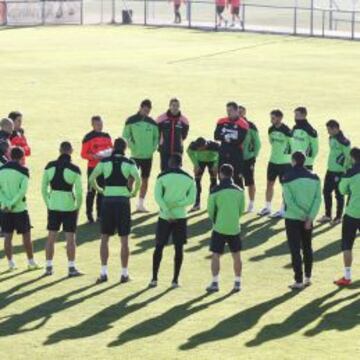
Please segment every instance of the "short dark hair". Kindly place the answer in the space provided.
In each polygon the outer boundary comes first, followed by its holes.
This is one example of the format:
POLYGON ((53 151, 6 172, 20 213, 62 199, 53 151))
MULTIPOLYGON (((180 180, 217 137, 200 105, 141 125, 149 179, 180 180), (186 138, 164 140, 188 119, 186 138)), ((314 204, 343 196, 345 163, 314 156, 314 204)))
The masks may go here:
POLYGON ((91 118, 91 122, 98 121, 102 121, 102 117, 99 115, 93 115, 91 118))
POLYGON ((116 138, 114 142, 114 151, 124 155, 127 147, 127 142, 124 138, 120 137, 118 138, 116 138))
POLYGON ((181 154, 177 153, 171 155, 168 162, 168 166, 171 168, 177 168, 182 166, 182 158, 181 154))
POLYGON ((306 157, 304 153, 300 151, 295 151, 292 156, 292 160, 297 164, 295 165, 302 166, 300 167, 304 166, 306 159, 306 157))
POLYGON ((359 164, 360 162, 360 148, 356 147, 355 147, 351 149, 350 154, 351 158, 355 161, 356 164, 359 164))
POLYGON ((284 115, 283 116, 283 112, 279 109, 276 109, 272 110, 270 114, 271 116, 280 117, 282 119, 284 115))
POLYGON ((71 152, 73 148, 72 147, 71 143, 67 141, 65 141, 60 144, 60 152, 63 153, 67 153, 71 152))
POLYGON ((3 154, 7 152, 10 146, 9 142, 5 140, 0 140, 0 152, 3 154))
POLYGON ((227 178, 232 178, 234 173, 234 169, 232 165, 228 164, 223 164, 220 168, 220 174, 227 178))
POLYGON ((226 104, 226 107, 230 107, 234 109, 234 110, 238 110, 239 107, 237 103, 233 101, 229 102, 226 104))
POLYGON ((18 111, 13 111, 9 113, 8 118, 9 118, 14 121, 19 117, 22 116, 22 113, 18 111))
POLYGON ((238 109, 240 110, 241 109, 246 110, 246 107, 242 105, 238 105, 238 109))
POLYGON ((202 147, 206 145, 206 139, 202 137, 200 137, 196 139, 195 142, 196 147, 202 147))
POLYGON ((19 161, 24 158, 24 150, 20 147, 16 146, 18 147, 14 147, 11 149, 11 153, 10 155, 12 160, 19 161))
POLYGON ((340 129, 340 125, 339 122, 333 119, 332 119, 330 120, 326 123, 326 125, 327 127, 333 129, 340 129))
POLYGON ((169 102, 169 105, 172 105, 170 104, 177 102, 175 103, 180 103, 179 99, 177 98, 171 98, 169 102))
POLYGON ((307 111, 306 107, 300 106, 301 107, 297 107, 295 110, 295 112, 299 112, 301 114, 305 116, 307 116, 307 111))
POLYGON ((146 107, 148 108, 152 108, 152 104, 151 100, 147 99, 145 99, 141 102, 140 107, 142 108, 146 107))

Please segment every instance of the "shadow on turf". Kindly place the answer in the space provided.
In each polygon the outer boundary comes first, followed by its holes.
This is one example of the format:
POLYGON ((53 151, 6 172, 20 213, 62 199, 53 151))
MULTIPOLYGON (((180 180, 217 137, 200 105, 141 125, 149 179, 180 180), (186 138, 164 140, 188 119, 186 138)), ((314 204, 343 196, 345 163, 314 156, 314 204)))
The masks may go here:
POLYGON ((197 305, 195 305, 212 295, 207 294, 203 294, 182 304, 174 306, 162 314, 152 318, 143 321, 126 330, 119 335, 118 339, 108 344, 109 347, 121 346, 122 345, 129 342, 157 335, 167 330, 186 318, 206 309, 214 304, 219 303, 231 296, 232 292, 207 302, 197 305))

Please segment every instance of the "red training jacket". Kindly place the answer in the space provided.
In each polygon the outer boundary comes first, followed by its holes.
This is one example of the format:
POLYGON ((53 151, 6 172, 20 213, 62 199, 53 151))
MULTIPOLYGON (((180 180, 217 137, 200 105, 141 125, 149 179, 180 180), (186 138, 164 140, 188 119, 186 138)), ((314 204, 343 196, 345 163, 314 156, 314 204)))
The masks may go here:
POLYGON ((31 149, 24 134, 24 130, 22 129, 18 129, 20 130, 14 130, 9 139, 10 140, 10 144, 15 147, 16 146, 22 148, 26 157, 30 156, 31 154, 31 149))

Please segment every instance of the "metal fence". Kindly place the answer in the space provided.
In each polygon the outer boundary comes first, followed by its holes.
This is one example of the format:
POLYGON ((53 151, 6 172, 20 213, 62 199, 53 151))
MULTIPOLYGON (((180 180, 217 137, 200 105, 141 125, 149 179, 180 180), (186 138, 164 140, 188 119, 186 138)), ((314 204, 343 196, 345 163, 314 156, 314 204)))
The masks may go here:
POLYGON ((223 22, 220 27, 217 11, 216 0, 187 0, 186 2, 162 0, 21 0, 0 1, 0 24, 13 26, 53 24, 117 24, 130 23, 142 25, 187 27, 192 28, 233 31, 249 31, 327 37, 334 37, 350 39, 360 39, 360 0, 246 0, 241 2, 240 13, 233 26, 230 5, 224 9, 223 15, 227 23, 223 22), (181 23, 174 23, 174 4, 180 4, 181 23))

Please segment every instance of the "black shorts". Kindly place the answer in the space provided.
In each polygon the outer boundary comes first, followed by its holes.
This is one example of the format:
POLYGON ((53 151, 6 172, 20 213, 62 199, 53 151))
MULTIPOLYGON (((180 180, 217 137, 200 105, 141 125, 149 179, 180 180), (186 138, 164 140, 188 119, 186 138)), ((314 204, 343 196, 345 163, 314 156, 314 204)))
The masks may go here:
POLYGON ((60 211, 48 210, 48 221, 47 230, 50 231, 58 231, 61 229, 61 225, 62 227, 64 232, 72 233, 76 233, 77 224, 78 212, 76 211, 60 211))
POLYGON ((220 15, 224 12, 225 8, 225 6, 216 6, 216 11, 218 15, 220 15))
POLYGON ((199 176, 201 176, 204 174, 206 167, 208 170, 210 175, 212 174, 212 170, 218 167, 216 162, 200 162, 199 161, 198 166, 200 170, 199 176))
POLYGON ((279 178, 281 182, 281 180, 285 173, 291 169, 291 165, 289 164, 275 164, 270 162, 268 163, 267 174, 267 180, 271 182, 275 182, 277 178, 279 178))
POLYGON ((2 231, 7 234, 11 234, 15 231, 19 234, 23 234, 28 233, 31 229, 31 225, 29 215, 27 210, 18 213, 14 213, 4 212, 2 214, 2 231))
POLYGON ((342 240, 341 247, 343 251, 348 250, 352 250, 355 239, 357 235, 357 232, 360 231, 360 219, 358 219, 351 217, 347 215, 344 215, 342 225, 342 240))
POLYGON ((231 7, 231 14, 234 15, 239 15, 240 7, 236 7, 238 6, 234 7, 231 7))
POLYGON ((187 219, 178 219, 170 222, 159 217, 156 230, 156 243, 160 245, 164 245, 168 244, 171 234, 172 236, 172 241, 174 245, 183 245, 187 243, 187 219))
POLYGON ((242 247, 242 243, 240 234, 236 235, 227 235, 221 234, 215 231, 212 232, 212 233, 210 245, 210 251, 214 253, 221 254, 225 253, 224 252, 226 242, 227 243, 231 252, 234 253, 241 251, 242 247))
POLYGON ((152 158, 148 159, 140 159, 132 158, 141 172, 141 177, 144 179, 148 179, 150 176, 151 171, 152 167, 152 158))
POLYGON ((251 186, 255 184, 254 176, 255 168, 255 164, 256 160, 254 157, 253 159, 245 160, 244 161, 243 170, 243 174, 245 185, 246 186, 251 186))
POLYGON ((129 198, 125 197, 104 197, 103 199, 101 215, 101 233, 110 236, 114 235, 116 231, 119 236, 127 236, 130 234, 131 226, 131 211, 130 202, 129 198))

